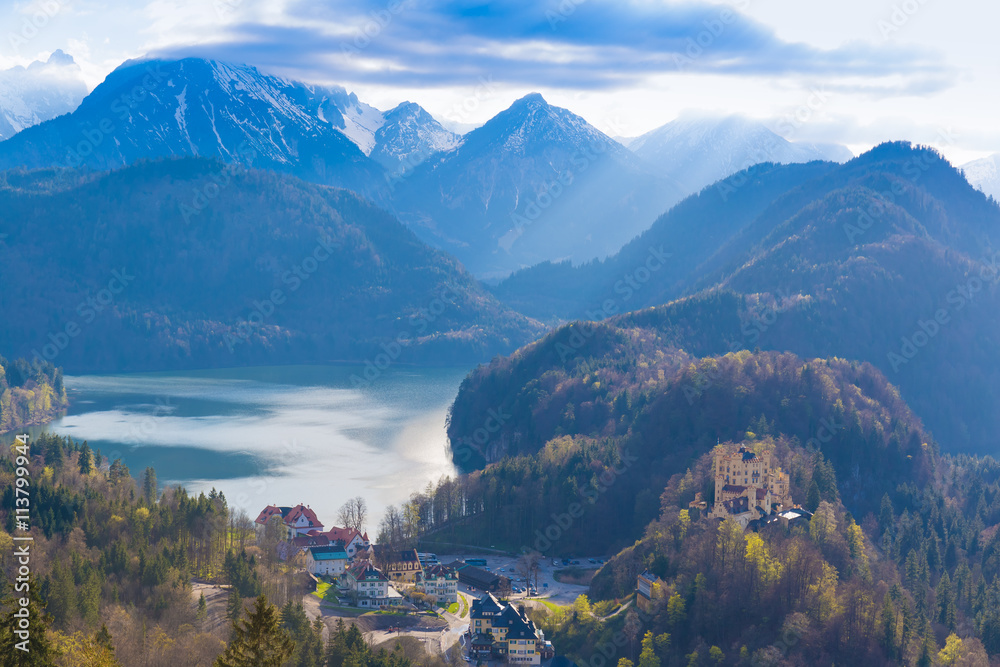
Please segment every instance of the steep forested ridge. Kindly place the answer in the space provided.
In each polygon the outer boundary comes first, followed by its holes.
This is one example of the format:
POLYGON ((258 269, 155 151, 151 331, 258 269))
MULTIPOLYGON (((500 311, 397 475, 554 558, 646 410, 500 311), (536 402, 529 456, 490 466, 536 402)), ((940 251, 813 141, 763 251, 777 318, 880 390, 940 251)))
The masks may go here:
POLYGON ((142 164, 106 174, 57 171, 7 172, 0 178, 0 201, 7 238, 0 246, 0 283, 18 288, 0 290, 0 309, 7 317, 0 344, 24 356, 41 356, 75 370, 124 370, 369 359, 383 352, 393 360, 413 360, 416 349, 425 362, 469 362, 515 348, 538 335, 541 326, 497 303, 454 259, 425 245, 390 215, 350 193, 267 172, 248 171, 209 160, 190 158, 142 164))
POLYGON ((1000 429, 1000 413, 993 409, 992 397, 1000 394, 1000 361, 996 354, 1000 324, 1000 207, 968 184, 962 175, 932 149, 887 143, 837 168, 822 164, 756 168, 720 183, 679 205, 615 258, 574 269, 549 265, 514 277, 495 291, 512 304, 526 301, 535 276, 604 291, 587 292, 579 308, 542 296, 540 306, 555 305, 552 315, 607 319, 612 326, 625 330, 639 328, 699 357, 753 348, 793 352, 803 357, 838 357, 868 361, 884 372, 947 451, 993 452, 1000 429), (663 268, 647 262, 651 248, 674 253, 663 268), (791 175, 810 169, 812 175, 795 183, 791 175))

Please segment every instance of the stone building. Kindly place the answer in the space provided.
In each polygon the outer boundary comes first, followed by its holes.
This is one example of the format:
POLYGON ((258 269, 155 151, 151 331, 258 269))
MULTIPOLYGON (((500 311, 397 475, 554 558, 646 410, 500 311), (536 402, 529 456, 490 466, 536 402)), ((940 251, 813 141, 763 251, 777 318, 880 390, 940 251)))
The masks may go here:
POLYGON ((715 502, 710 516, 719 519, 732 518, 745 528, 751 521, 764 518, 791 506, 788 475, 777 466, 772 450, 756 454, 743 445, 734 448, 718 448, 714 456, 715 502))

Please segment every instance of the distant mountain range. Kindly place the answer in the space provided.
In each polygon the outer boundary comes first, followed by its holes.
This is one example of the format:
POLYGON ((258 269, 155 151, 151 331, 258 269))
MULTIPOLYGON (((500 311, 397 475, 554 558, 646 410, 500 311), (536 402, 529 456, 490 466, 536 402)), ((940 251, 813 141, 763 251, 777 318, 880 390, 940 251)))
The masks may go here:
POLYGON ((790 163, 804 163, 817 160, 843 162, 853 158, 853 153, 843 145, 826 145, 791 142, 767 128, 764 124, 736 115, 721 117, 687 115, 633 139, 622 140, 623 144, 649 163, 661 174, 682 185, 688 195, 738 172, 761 162, 790 163))
POLYGON ((400 184, 393 202, 402 219, 470 266, 481 276, 503 276, 515 269, 557 256, 579 261, 608 254, 648 226, 653 218, 684 195, 683 189, 652 173, 635 155, 575 114, 548 104, 540 94, 522 97, 481 127, 466 135, 461 145, 422 164, 400 184))
POLYGON ((7 235, 0 247, 0 309, 6 320, 0 331, 0 348, 25 358, 52 361, 72 372, 188 368, 350 360, 371 364, 365 374, 375 376, 395 362, 475 363, 533 340, 544 331, 539 324, 502 306, 452 258, 425 245, 394 217, 352 193, 265 171, 250 171, 199 157, 136 164, 107 174, 58 170, 0 173, 0 210, 17 224, 2 227, 7 235))
POLYGON ((478 276, 501 278, 515 270, 548 260, 586 261, 611 254, 643 230, 668 207, 713 179, 736 170, 755 155, 780 161, 805 161, 825 157, 842 158, 844 154, 790 143, 752 122, 729 118, 691 124, 678 121, 634 141, 637 155, 567 110, 551 106, 538 94, 529 95, 463 137, 451 132, 418 105, 408 101, 385 113, 363 102, 343 88, 310 85, 267 74, 249 66, 187 57, 182 60, 143 60, 127 62, 107 77, 72 113, 23 130, 0 144, 0 168, 86 167, 102 171, 162 157, 199 156, 292 174, 314 182, 348 188, 397 213, 425 241, 453 253, 478 276))
POLYGON ((978 189, 1000 201, 1000 153, 985 158, 979 159, 962 165, 962 169, 969 182, 978 189))
MULTIPOLYGON (((1000 288, 1000 207, 970 185, 961 174, 933 150, 888 143, 844 164, 758 165, 683 201, 613 257, 584 265, 548 264, 517 273, 494 290, 502 300, 539 318, 606 319, 626 337, 640 330, 698 357, 749 348, 790 351, 805 358, 840 358, 869 361, 883 371, 946 447, 966 451, 995 452, 1000 416, 991 406, 992 397, 1000 393, 1000 288)), ((567 326, 543 341, 549 363, 572 364, 577 352, 566 342, 574 328, 567 326)), ((533 378, 545 373, 545 367, 537 367, 533 378)))
POLYGON ((0 72, 0 141, 7 139, 27 128, 75 110, 87 94, 87 88, 80 69, 71 56, 57 49, 45 62, 35 61, 25 68, 20 66, 0 72))

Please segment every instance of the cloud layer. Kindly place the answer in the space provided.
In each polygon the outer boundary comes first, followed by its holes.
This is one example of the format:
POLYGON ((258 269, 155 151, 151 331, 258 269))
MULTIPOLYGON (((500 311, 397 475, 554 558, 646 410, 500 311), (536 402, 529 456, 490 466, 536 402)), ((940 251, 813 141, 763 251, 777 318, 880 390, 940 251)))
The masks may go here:
POLYGON ((938 53, 911 46, 854 42, 830 50, 782 40, 769 28, 726 6, 697 2, 675 4, 597 0, 508 0, 501 2, 423 0, 345 1, 322 2, 306 1, 287 3, 279 16, 242 22, 238 6, 232 9, 232 22, 210 42, 162 49, 158 56, 198 55, 259 64, 306 78, 426 87, 467 83, 481 77, 512 84, 540 87, 594 90, 633 86, 652 74, 699 74, 820 77, 827 78, 894 78, 894 87, 931 92, 947 86, 952 76, 938 53))

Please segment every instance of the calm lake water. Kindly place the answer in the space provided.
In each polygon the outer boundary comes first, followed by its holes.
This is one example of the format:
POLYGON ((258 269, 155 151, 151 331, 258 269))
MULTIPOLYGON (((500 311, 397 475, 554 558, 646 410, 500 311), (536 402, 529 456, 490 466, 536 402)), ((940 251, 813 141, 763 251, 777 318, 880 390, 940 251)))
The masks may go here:
POLYGON ((71 404, 68 413, 47 427, 54 432, 85 441, 111 459, 120 457, 137 478, 148 465, 155 468, 160 484, 181 484, 191 492, 208 491, 213 487, 224 492, 231 506, 245 508, 252 518, 267 504, 292 505, 302 502, 311 506, 325 525, 333 525, 340 504, 359 493, 366 498, 370 511, 368 529, 374 533, 385 506, 399 503, 444 474, 453 474, 445 432, 446 413, 468 368, 390 369, 365 388, 353 389, 349 378, 361 369, 347 366, 292 366, 65 378, 71 404))

